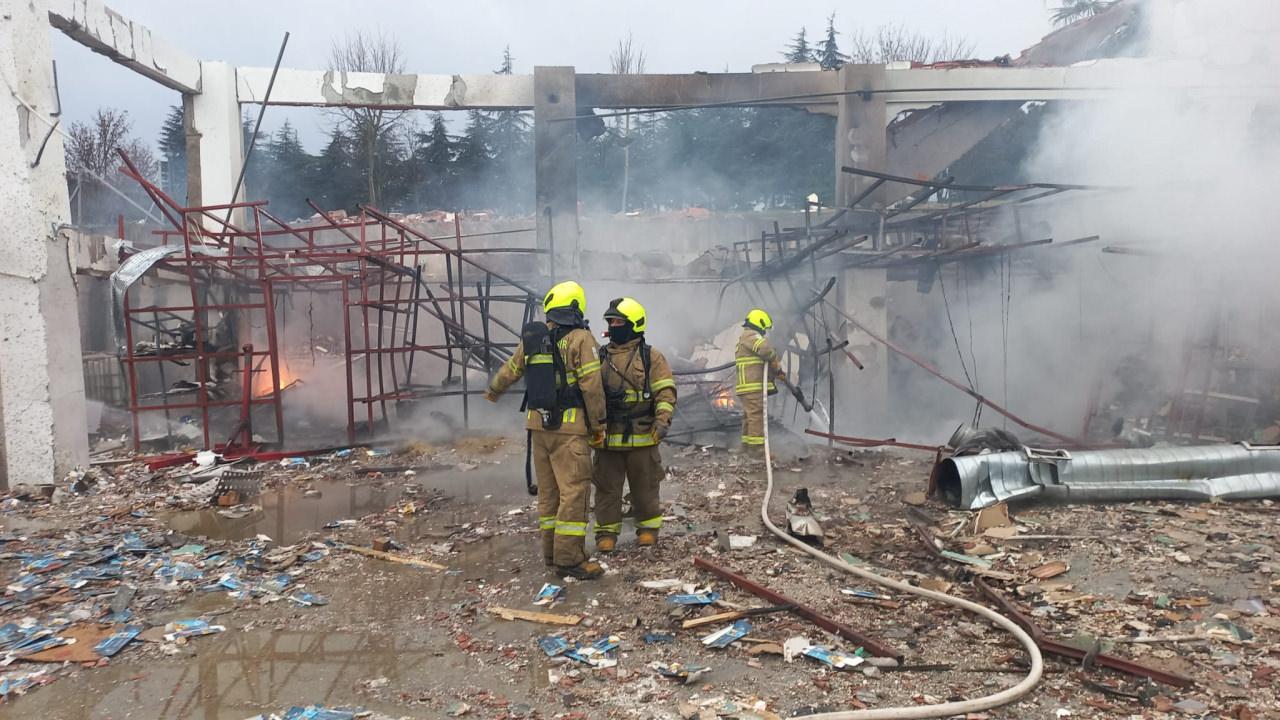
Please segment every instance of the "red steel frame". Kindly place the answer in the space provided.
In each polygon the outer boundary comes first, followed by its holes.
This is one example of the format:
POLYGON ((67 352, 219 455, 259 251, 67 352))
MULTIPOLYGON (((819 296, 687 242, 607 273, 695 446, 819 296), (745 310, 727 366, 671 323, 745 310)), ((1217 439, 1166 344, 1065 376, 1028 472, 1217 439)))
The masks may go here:
MULTIPOLYGON (((338 219, 313 205, 323 223, 294 227, 267 212, 265 200, 184 208, 139 174, 125 154, 122 172, 138 182, 174 228, 155 232, 163 245, 180 244, 182 249, 156 265, 185 277, 191 304, 135 307, 124 292, 125 361, 129 382, 135 449, 139 447, 139 414, 147 412, 197 411, 201 420, 204 447, 242 452, 252 441, 248 416, 254 406, 272 407, 277 444, 285 441, 276 304, 277 295, 296 288, 337 294, 342 303, 348 442, 355 443, 359 434, 371 438, 378 421, 390 424, 393 414, 388 404, 429 397, 461 396, 465 423, 469 418, 469 395, 484 392, 468 386, 467 369, 490 373, 513 354, 520 330, 492 313, 493 302, 509 305, 508 318, 530 321, 542 295, 524 282, 493 271, 472 256, 487 253, 535 253, 537 249, 514 247, 464 247, 463 238, 532 231, 527 229, 465 235, 455 214, 451 243, 429 236, 372 207, 361 206, 358 216, 338 219), (194 401, 173 403, 163 392, 159 403, 141 403, 138 366, 155 361, 162 369, 169 360, 191 361, 199 387, 194 401), (219 352, 207 347, 209 311, 228 311, 242 318, 260 312, 267 348, 219 352), (235 358, 243 360, 243 373, 270 372, 271 391, 255 397, 220 400, 209 397, 210 364, 235 358), (134 325, 164 331, 161 315, 194 325, 195 349, 178 355, 138 355, 134 325), (226 444, 210 434, 210 408, 240 406, 241 416, 226 444), (415 359, 420 353, 446 361, 446 376, 439 382, 414 382, 415 359), (439 322, 444 342, 423 344, 419 339, 422 313, 439 322), (236 302, 211 303, 200 300, 213 286, 237 293, 236 302), (444 259, 444 282, 432 281, 425 270, 430 256, 444 259), (243 216, 242 226, 230 222, 234 214, 243 216)), ((251 380, 242 376, 240 388, 253 388, 251 380)))

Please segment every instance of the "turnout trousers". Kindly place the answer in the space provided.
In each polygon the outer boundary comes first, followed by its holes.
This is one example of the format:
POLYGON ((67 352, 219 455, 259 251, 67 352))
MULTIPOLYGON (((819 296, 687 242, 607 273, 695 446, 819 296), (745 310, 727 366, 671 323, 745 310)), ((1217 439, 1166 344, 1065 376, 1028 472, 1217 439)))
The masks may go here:
POLYGON ((538 488, 538 511, 544 559, 547 563, 562 567, 575 567, 586 560, 585 541, 592 474, 591 453, 587 436, 581 435, 534 431, 531 438, 533 460, 538 488))
POLYGON ((743 445, 748 448, 764 446, 764 429, 766 406, 761 393, 758 388, 755 392, 737 395, 737 399, 742 409, 742 428, 741 441, 743 445))
POLYGON ((631 449, 600 450, 595 453, 594 466, 596 535, 620 535, 622 524, 622 503, 625 483, 630 489, 636 531, 647 530, 657 533, 663 524, 660 503, 660 484, 665 474, 658 445, 631 449))

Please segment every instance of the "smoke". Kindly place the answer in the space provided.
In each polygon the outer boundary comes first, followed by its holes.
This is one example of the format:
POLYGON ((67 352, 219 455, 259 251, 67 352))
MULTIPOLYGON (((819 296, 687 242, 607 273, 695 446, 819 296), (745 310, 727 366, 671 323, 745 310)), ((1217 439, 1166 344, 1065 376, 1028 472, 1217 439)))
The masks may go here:
MULTIPOLYGON (((1280 257, 1280 206, 1274 200, 1280 157, 1280 5, 1271 0, 1154 0, 1141 5, 1141 73, 1117 73, 1102 100, 1050 104, 1037 141, 1023 165, 1024 178, 1112 187, 1022 206, 1021 226, 1043 228, 1025 238, 1053 237, 1056 243, 1096 233, 1102 240, 1073 247, 1026 250, 1009 266, 999 261, 954 266, 943 272, 950 322, 938 287, 918 301, 931 321, 910 329, 924 346, 941 355, 943 370, 963 379, 966 369, 981 393, 1029 418, 1073 435, 1079 434, 1086 414, 1116 400, 1125 414, 1154 413, 1185 390, 1198 392, 1225 379, 1209 372, 1209 349, 1215 348, 1241 367, 1263 366, 1274 377, 1279 336, 1272 321, 1280 304, 1274 269, 1280 257)), ((972 401, 931 379, 912 384, 911 407, 898 414, 903 425, 933 437, 973 413, 972 401)), ((1272 392, 1256 376, 1232 378, 1242 395, 1261 399, 1264 414, 1272 392)), ((1006 215, 989 235, 1004 242, 1014 220, 1006 215)), ((1003 422, 988 410, 983 424, 1003 422)))

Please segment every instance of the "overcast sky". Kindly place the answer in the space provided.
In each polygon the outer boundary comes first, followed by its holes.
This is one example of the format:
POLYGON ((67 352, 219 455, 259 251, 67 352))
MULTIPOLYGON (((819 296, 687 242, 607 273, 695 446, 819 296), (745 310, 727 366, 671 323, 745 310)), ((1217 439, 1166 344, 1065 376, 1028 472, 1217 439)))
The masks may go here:
MULTIPOLYGON (((271 66, 284 32, 292 33, 283 65, 292 68, 323 69, 332 40, 360 28, 395 35, 403 48, 408 72, 458 74, 491 72, 498 67, 504 46, 510 45, 517 73, 531 72, 533 65, 571 65, 583 72, 606 72, 611 49, 629 32, 646 54, 648 72, 748 72, 752 64, 780 61, 780 51, 802 25, 814 41, 823 33, 829 13, 836 11, 836 28, 847 36, 852 30, 896 23, 935 37, 947 33, 973 43, 976 57, 987 59, 1007 53, 1015 55, 1050 31, 1049 13, 1057 0, 865 0, 855 3, 811 0, 714 2, 652 0, 630 4, 584 0, 471 0, 467 2, 365 0, 361 2, 241 0, 108 0, 107 5, 200 59, 227 61, 240 66, 271 66)), ((154 143, 168 106, 180 103, 180 96, 107 60, 53 31, 64 114, 70 121, 85 120, 100 106, 129 110, 137 136, 154 143)), ((331 122, 321 110, 269 108, 263 127, 273 129, 288 116, 311 151, 318 149, 331 122)))

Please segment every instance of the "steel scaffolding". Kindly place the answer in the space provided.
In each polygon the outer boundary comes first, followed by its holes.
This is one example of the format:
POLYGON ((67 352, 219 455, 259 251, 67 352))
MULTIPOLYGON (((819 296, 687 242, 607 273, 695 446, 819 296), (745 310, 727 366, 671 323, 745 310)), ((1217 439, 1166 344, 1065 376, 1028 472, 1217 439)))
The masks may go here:
POLYGON ((373 207, 361 206, 356 216, 339 218, 313 205, 319 222, 294 226, 267 212, 265 200, 185 208, 144 178, 124 154, 124 172, 141 186, 173 227, 155 232, 160 244, 174 248, 147 273, 187 285, 190 302, 137 305, 124 290, 124 355, 136 449, 140 444, 139 418, 146 413, 163 413, 168 423, 176 415, 198 424, 205 449, 245 451, 253 444, 254 409, 269 408, 276 446, 286 441, 281 366, 281 298, 300 291, 336 299, 341 311, 348 443, 369 439, 395 425, 397 404, 426 398, 453 396, 461 398, 464 423, 469 421, 469 396, 484 391, 469 385, 467 369, 489 375, 513 354, 521 326, 533 318, 542 295, 521 279, 494 271, 476 259, 477 255, 539 252, 529 247, 465 246, 464 239, 533 232, 525 229, 466 235, 455 213, 451 237, 432 237, 373 207), (145 393, 138 369, 152 363, 158 368, 160 392, 145 393), (444 361, 444 377, 429 377, 423 367, 423 355, 444 361), (424 340, 431 323, 439 322, 440 342, 424 340), (191 377, 169 382, 175 362, 191 377), (239 342, 255 328, 262 328, 259 343, 239 342), (225 439, 214 431, 220 423, 233 428, 225 439), (232 412, 221 408, 239 408, 237 417, 214 417, 232 412))

